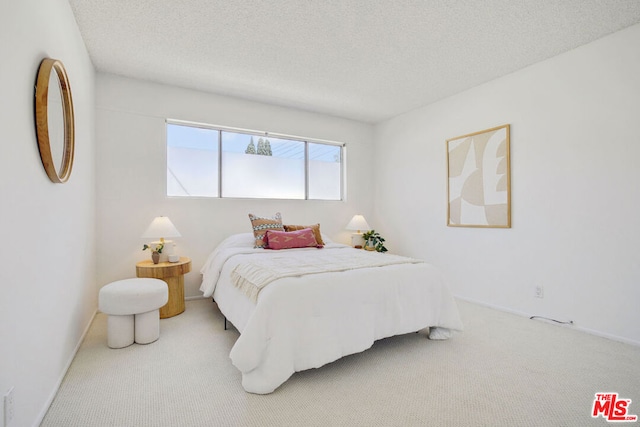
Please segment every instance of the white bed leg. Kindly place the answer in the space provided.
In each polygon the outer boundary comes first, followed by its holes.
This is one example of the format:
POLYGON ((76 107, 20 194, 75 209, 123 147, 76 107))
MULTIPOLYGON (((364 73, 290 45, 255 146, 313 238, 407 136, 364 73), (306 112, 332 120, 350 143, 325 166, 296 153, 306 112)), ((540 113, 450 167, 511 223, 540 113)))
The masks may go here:
POLYGON ((431 328, 430 328, 428 337, 432 340, 444 340, 449 339, 452 335, 452 331, 446 328, 437 327, 433 327, 431 328))

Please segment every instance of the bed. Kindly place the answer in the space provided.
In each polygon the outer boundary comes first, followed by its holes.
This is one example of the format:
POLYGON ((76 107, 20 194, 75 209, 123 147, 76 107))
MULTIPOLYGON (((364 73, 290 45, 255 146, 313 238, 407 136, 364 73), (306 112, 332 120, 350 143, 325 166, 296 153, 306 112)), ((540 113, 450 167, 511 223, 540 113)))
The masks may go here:
POLYGON ((240 334, 230 353, 231 362, 242 374, 242 385, 247 392, 265 394, 273 392, 295 372, 320 367, 347 355, 361 352, 371 347, 376 340, 396 335, 414 332, 429 328, 429 339, 448 339, 454 331, 461 331, 463 327, 455 302, 440 272, 430 264, 418 260, 356 249, 332 241, 323 235, 325 247, 278 250, 254 249, 254 234, 242 233, 228 237, 211 253, 201 271, 203 280, 200 289, 206 297, 213 297, 223 315, 236 327, 240 334), (269 282, 252 295, 241 289, 242 273, 248 281, 262 280, 269 282), (331 258, 347 260, 323 271, 318 270, 318 264, 331 264, 331 258), (287 274, 272 271, 269 266, 285 262, 287 274), (304 274, 291 271, 291 266, 303 265, 304 274), (368 256, 382 261, 381 266, 370 265, 368 256))

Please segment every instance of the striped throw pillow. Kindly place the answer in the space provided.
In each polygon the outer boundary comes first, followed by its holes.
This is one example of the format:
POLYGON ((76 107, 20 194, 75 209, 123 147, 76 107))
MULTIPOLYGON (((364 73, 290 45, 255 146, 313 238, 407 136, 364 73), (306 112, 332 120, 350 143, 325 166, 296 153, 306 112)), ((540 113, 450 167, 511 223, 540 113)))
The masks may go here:
POLYGON ((267 230, 271 230, 284 231, 281 215, 278 211, 273 217, 264 217, 248 214, 251 222, 255 239, 254 248, 263 248, 267 245, 264 239, 267 230))

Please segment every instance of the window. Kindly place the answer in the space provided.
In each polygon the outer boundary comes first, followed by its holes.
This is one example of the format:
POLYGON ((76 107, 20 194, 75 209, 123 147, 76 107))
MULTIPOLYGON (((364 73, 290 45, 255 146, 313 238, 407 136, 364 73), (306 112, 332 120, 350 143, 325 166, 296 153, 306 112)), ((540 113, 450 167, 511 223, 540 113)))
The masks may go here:
POLYGON ((217 130, 171 124, 167 124, 167 196, 193 196, 218 197, 218 184, 219 172, 217 130))
POLYGON ((262 133, 171 122, 167 122, 167 196, 176 196, 250 198, 336 200, 342 200, 343 146, 333 143, 314 141, 262 133))

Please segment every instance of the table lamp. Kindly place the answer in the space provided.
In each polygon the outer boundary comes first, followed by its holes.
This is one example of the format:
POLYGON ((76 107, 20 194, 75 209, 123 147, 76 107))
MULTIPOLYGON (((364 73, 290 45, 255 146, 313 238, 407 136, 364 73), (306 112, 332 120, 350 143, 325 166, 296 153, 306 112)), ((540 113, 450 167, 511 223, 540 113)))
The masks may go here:
POLYGON ((168 217, 161 216, 153 219, 153 220, 141 237, 146 238, 159 239, 159 241, 152 242, 150 246, 153 247, 159 244, 163 245, 162 253, 160 253, 160 262, 179 262, 179 256, 174 254, 174 246, 173 241, 164 238, 181 237, 181 235, 168 217))
POLYGON ((360 249, 364 246, 364 241, 361 230, 370 230, 370 227, 363 215, 357 214, 353 216, 353 217, 347 225, 346 228, 348 230, 356 230, 356 233, 353 233, 351 238, 353 247, 360 249))

